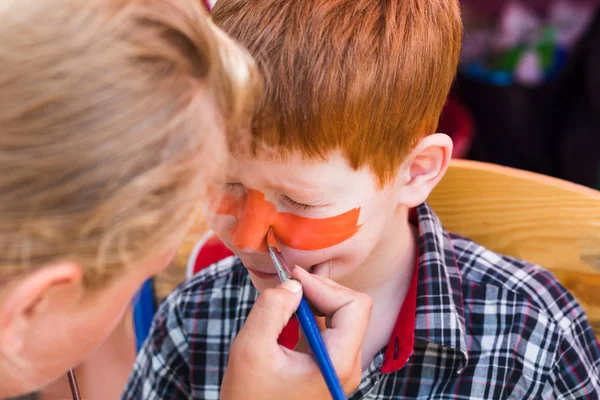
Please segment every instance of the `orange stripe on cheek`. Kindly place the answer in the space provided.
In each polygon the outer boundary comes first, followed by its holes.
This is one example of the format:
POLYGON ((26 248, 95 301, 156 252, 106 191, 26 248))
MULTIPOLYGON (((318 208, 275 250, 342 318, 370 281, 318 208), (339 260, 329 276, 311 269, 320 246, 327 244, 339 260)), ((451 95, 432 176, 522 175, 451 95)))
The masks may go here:
POLYGON ((353 237, 359 231, 358 220, 361 208, 357 208, 333 217, 321 219, 316 219, 301 217, 288 213, 280 213, 278 220, 274 226, 275 234, 284 245, 288 247, 300 250, 318 250, 327 248, 341 243, 353 237))
POLYGON ((236 226, 232 230, 232 243, 239 248, 259 248, 259 242, 264 242, 269 227, 273 226, 275 234, 281 243, 288 247, 299 250, 318 250, 334 246, 343 242, 354 236, 360 228, 358 221, 360 213, 360 208, 353 209, 343 214, 327 218, 317 219, 302 217, 289 213, 281 213, 276 211, 276 206, 264 199, 264 194, 258 191, 249 189, 246 196, 240 197, 229 194, 223 195, 220 204, 213 211, 218 214, 234 215, 238 221, 236 226))

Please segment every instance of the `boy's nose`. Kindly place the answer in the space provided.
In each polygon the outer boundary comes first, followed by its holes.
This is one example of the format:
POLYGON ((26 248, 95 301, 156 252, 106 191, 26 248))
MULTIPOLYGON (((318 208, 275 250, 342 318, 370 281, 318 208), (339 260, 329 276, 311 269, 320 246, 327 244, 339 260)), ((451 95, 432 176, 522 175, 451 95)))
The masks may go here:
POLYGON ((266 237, 269 227, 274 223, 277 216, 277 212, 275 206, 271 203, 265 200, 264 196, 261 192, 249 189, 247 192, 247 196, 245 204, 241 211, 237 216, 237 225, 232 229, 231 234, 232 244, 237 248, 242 251, 260 252, 264 253, 269 252, 266 243, 266 237))

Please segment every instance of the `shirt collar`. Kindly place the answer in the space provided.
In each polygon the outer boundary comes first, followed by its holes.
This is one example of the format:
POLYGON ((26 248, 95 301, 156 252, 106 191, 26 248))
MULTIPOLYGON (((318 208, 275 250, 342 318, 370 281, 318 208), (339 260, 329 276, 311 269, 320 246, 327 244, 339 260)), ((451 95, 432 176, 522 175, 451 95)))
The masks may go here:
MULTIPOLYGON (((411 219, 418 221, 419 231, 419 242, 416 267, 407 295, 398 315, 390 340, 385 350, 381 372, 386 373, 394 372, 404 367, 412 353, 415 338, 438 344, 461 352, 463 362, 461 369, 468 361, 460 274, 449 234, 445 232, 438 218, 425 202, 411 212, 411 219)), ((294 317, 284 329, 279 338, 279 344, 292 349, 298 341, 298 324, 294 317)))
POLYGON ((467 364, 468 358, 461 276, 449 233, 444 230, 438 217, 425 202, 417 208, 419 224, 419 270, 416 304, 415 336, 420 339, 438 344, 459 351, 462 355, 463 367, 467 364))

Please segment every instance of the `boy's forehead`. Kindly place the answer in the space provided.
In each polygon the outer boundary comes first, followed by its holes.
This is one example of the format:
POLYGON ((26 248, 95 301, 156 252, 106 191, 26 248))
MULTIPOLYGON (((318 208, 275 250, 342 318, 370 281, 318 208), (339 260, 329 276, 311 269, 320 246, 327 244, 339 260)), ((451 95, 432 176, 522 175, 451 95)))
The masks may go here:
POLYGON ((354 170, 344 156, 338 151, 330 153, 323 159, 308 158, 296 152, 284 154, 277 154, 275 148, 268 152, 251 155, 237 155, 233 157, 230 175, 242 180, 259 180, 263 183, 276 186, 280 185, 310 189, 316 187, 320 191, 346 191, 346 189, 366 189, 377 185, 376 178, 372 172, 366 168, 354 170))
POLYGON ((344 172, 350 174, 354 172, 346 160, 336 153, 329 154, 325 157, 319 158, 309 157, 298 152, 287 152, 281 151, 275 148, 268 148, 254 154, 234 154, 232 158, 233 160, 233 170, 237 173, 241 173, 249 169, 262 171, 269 174, 280 174, 293 175, 299 178, 316 171, 331 173, 335 172, 339 173, 344 172))

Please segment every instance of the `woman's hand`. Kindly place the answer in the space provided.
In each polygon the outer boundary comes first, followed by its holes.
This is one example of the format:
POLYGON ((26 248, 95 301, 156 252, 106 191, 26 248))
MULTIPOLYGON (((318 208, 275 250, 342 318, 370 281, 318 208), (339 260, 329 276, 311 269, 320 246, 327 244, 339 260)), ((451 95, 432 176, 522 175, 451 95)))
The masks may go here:
POLYGON ((334 366, 346 393, 350 395, 360 384, 362 344, 369 320, 372 304, 371 298, 364 294, 350 290, 326 278, 312 275, 300 268, 294 268, 293 279, 274 289, 268 289, 260 294, 248 318, 233 344, 221 391, 221 400, 288 399, 317 400, 331 398, 318 366, 311 355, 287 349, 277 343, 279 335, 298 307, 303 291, 312 306, 328 317, 329 327, 321 333, 334 366))

